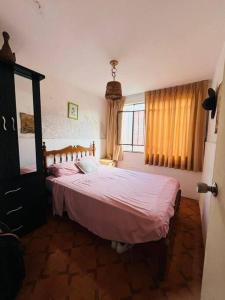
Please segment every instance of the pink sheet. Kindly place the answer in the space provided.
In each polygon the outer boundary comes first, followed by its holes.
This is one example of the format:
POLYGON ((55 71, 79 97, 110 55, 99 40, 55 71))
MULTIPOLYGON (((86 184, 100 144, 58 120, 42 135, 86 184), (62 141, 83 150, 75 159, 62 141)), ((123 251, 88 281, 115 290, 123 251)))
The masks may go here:
POLYGON ((104 166, 100 166, 96 172, 87 174, 77 174, 73 176, 65 176, 52 179, 53 185, 53 206, 54 214, 62 215, 63 211, 67 211, 69 218, 79 223, 92 232, 105 239, 114 240, 133 244, 151 241, 158 240, 167 235, 169 227, 169 221, 174 213, 174 207, 176 195, 180 187, 178 181, 174 178, 146 173, 132 171, 104 166))

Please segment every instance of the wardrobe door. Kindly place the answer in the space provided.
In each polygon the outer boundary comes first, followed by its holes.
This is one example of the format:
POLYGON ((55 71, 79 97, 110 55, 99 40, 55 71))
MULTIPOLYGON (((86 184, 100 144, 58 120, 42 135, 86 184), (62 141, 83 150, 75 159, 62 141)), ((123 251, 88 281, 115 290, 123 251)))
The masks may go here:
POLYGON ((18 150, 17 127, 16 111, 15 96, 14 73, 13 66, 8 64, 0 63, 0 180, 7 179, 15 176, 19 174, 19 157, 18 150))

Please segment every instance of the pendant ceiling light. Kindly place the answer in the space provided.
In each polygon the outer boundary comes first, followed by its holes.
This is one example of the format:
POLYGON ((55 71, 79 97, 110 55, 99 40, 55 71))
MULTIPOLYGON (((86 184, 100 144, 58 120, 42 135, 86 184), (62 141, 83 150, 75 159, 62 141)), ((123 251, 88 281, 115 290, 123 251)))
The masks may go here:
POLYGON ((121 99, 122 95, 122 92, 121 83, 115 80, 116 76, 116 70, 117 72, 116 66, 118 65, 118 61, 116 60, 112 60, 111 59, 110 64, 112 67, 112 73, 113 81, 108 82, 106 88, 105 98, 107 99, 116 100, 121 99))

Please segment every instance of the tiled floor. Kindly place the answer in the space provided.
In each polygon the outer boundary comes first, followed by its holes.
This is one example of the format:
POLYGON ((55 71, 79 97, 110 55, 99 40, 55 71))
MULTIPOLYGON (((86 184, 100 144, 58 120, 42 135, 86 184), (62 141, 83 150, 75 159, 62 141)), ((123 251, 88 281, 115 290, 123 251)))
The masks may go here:
POLYGON ((25 258, 27 275, 22 288, 18 296, 17 300, 118 300, 156 300, 160 299, 185 300, 200 300, 200 295, 203 255, 201 228, 198 203, 193 200, 182 198, 176 229, 176 235, 171 261, 166 280, 156 288, 151 279, 151 258, 147 260, 144 247, 137 246, 132 249, 132 253, 126 253, 119 256, 110 246, 110 242, 100 239, 87 231, 74 222, 70 221, 66 218, 51 217, 46 225, 22 239, 26 253, 25 258))

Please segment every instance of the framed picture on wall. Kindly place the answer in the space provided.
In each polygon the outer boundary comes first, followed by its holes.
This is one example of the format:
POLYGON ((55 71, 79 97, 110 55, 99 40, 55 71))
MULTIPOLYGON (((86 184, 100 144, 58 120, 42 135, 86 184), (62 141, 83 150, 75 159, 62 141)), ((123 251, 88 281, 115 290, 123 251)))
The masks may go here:
POLYGON ((76 120, 78 120, 78 105, 74 103, 70 102, 68 102, 68 118, 76 120))
POLYGON ((32 133, 33 135, 34 131, 34 116, 29 114, 20 112, 21 128, 21 133, 23 134, 32 133))

